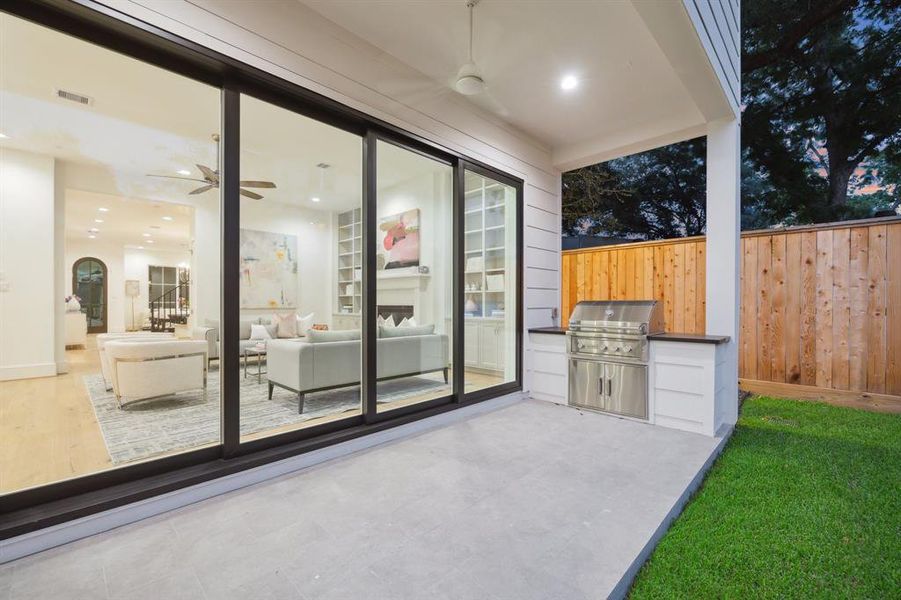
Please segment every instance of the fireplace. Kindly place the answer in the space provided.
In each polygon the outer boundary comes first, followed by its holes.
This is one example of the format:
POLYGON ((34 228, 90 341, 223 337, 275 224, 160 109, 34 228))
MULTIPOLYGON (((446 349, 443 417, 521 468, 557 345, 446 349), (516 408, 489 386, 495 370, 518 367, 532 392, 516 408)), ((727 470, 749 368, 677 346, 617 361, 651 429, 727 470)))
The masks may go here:
POLYGON ((405 318, 412 318, 414 315, 414 305, 377 305, 377 316, 387 319, 392 315, 395 324, 399 323, 405 318))

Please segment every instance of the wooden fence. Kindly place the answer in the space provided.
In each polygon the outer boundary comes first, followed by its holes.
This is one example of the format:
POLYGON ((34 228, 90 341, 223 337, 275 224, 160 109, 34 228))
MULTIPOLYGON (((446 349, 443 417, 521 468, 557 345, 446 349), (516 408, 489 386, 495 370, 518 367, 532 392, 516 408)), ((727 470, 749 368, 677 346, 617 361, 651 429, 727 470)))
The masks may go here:
MULTIPOLYGON (((885 218, 825 225, 742 233, 741 247, 740 377, 747 379, 880 394, 901 395, 901 218, 885 218)), ((562 258, 562 313, 567 320, 573 305, 580 299, 659 299, 663 304, 666 330, 671 331, 705 333, 705 239, 701 237, 565 251, 562 258)))

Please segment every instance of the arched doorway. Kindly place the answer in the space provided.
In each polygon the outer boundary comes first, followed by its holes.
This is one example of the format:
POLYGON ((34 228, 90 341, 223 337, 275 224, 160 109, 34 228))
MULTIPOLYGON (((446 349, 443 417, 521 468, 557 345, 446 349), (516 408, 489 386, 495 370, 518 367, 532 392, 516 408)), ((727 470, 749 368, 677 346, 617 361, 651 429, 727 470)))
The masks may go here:
POLYGON ((97 258, 89 257, 84 257, 75 261, 72 274, 73 278, 72 289, 74 294, 81 298, 82 312, 86 314, 88 333, 107 333, 107 266, 97 258))

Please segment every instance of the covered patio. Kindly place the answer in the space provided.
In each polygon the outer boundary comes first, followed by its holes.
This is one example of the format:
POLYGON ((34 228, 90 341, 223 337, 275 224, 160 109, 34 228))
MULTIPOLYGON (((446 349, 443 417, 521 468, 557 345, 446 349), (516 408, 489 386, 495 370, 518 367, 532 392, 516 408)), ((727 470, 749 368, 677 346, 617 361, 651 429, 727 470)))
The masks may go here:
POLYGON ((52 597, 81 598, 144 598, 417 599, 568 599, 621 597, 657 541, 694 490, 726 440, 628 421, 535 400, 523 400, 339 459, 8 564, 0 566, 0 592, 11 600, 52 597))

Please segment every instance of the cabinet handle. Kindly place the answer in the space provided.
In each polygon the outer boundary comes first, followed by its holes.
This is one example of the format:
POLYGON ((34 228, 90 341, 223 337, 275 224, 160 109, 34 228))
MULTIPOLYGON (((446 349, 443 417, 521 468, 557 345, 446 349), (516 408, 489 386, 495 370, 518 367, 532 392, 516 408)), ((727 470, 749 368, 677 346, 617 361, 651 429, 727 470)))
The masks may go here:
POLYGON ((610 396, 612 392, 612 377, 611 377, 607 379, 607 396, 610 396))
POLYGON ((603 377, 602 377, 598 379, 598 395, 603 397, 604 393, 604 381, 605 381, 603 377))

